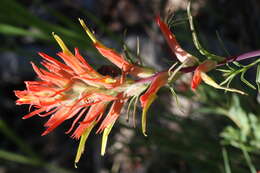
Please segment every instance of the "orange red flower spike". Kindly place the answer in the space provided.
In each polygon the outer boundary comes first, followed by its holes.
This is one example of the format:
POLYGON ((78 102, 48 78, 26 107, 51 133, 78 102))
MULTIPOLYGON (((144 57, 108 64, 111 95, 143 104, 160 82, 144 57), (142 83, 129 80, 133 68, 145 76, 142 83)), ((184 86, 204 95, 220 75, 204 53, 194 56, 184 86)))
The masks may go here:
MULTIPOLYGON (((41 52, 39 54, 43 59, 42 64, 44 68, 39 68, 32 62, 32 66, 40 81, 25 81, 26 89, 23 91, 15 91, 15 95, 19 98, 16 102, 17 105, 27 104, 36 109, 22 118, 26 119, 38 115, 41 117, 51 117, 44 125, 47 129, 41 134, 44 136, 51 132, 65 121, 74 118, 70 127, 66 133, 72 132, 71 137, 78 139, 80 138, 81 142, 75 163, 79 160, 84 144, 88 135, 94 126, 100 121, 102 121, 100 126, 97 132, 103 132, 102 145, 102 154, 104 154, 108 136, 115 122, 118 118, 125 102, 132 96, 137 96, 134 91, 138 91, 138 95, 147 88, 147 84, 140 84, 134 85, 134 81, 126 76, 129 74, 139 78, 148 77, 154 74, 153 70, 134 65, 124 59, 120 54, 97 41, 93 34, 87 29, 86 31, 93 41, 95 46, 102 55, 108 59, 122 70, 122 75, 118 74, 113 77, 109 73, 102 75, 89 65, 79 52, 75 47, 75 54, 72 54, 60 37, 54 33, 53 36, 63 51, 56 54, 64 61, 62 62, 41 52), (112 101, 110 111, 106 114, 106 109, 112 101)), ((147 102, 151 102, 151 95, 155 95, 158 90, 165 82, 161 75, 158 76, 146 93, 142 97, 143 104, 145 112, 148 109, 147 102)))

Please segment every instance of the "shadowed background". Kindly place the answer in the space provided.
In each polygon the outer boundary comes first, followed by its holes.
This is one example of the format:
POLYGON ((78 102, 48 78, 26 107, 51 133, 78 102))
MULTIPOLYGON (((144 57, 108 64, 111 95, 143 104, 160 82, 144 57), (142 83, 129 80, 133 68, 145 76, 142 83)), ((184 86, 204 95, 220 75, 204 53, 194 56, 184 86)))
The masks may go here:
MULTIPOLYGON (((127 44, 134 54, 137 48, 137 36, 140 41, 140 50, 142 59, 145 64, 160 70, 168 68, 172 65, 174 58, 154 21, 155 16, 159 14, 166 19, 173 15, 172 30, 183 47, 194 54, 200 56, 193 44, 186 14, 186 0, 73 0, 59 0, 55 1, 47 0, 1 0, 0 9, 0 123, 0 173, 32 172, 37 173, 59 173, 74 172, 105 173, 109 172, 136 173, 152 173, 163 172, 167 173, 224 172, 224 160, 221 152, 228 150, 230 163, 232 170, 237 173, 249 172, 246 160, 240 150, 232 147, 226 147, 224 151, 221 143, 222 139, 219 135, 227 125, 235 126, 227 117, 216 115, 217 111, 213 109, 221 106, 229 108, 232 98, 230 94, 213 90, 209 87, 203 87, 199 90, 200 98, 190 91, 181 88, 177 89, 181 106, 183 111, 180 111, 170 93, 167 89, 162 89, 159 93, 159 98, 153 104, 149 111, 148 132, 147 138, 142 135, 139 122, 140 110, 137 114, 137 128, 133 128, 133 123, 131 118, 128 124, 124 110, 109 138, 109 144, 105 157, 100 156, 101 136, 92 134, 88 140, 85 152, 80 161, 76 170, 74 167, 74 160, 77 148, 78 142, 63 133, 70 127, 70 121, 63 124, 50 134, 43 137, 39 136, 44 130, 43 125, 47 118, 34 117, 28 120, 24 120, 20 118, 28 112, 28 106, 16 106, 13 90, 25 90, 24 80, 35 80, 35 74, 31 69, 30 60, 39 64, 40 58, 36 53, 40 51, 55 57, 55 53, 59 51, 58 45, 51 36, 51 32, 55 32, 67 43, 70 48, 78 47, 87 60, 97 69, 103 64, 110 64, 96 52, 77 19, 82 18, 104 44, 119 51, 123 50, 123 43, 127 44)), ((205 0, 193 0, 192 6, 196 29, 205 48, 219 55, 227 56, 226 48, 231 55, 237 55, 252 50, 259 49, 260 43, 260 2, 256 0, 217 0, 213 1, 205 0)), ((238 81, 234 86, 245 89, 249 93, 249 97, 239 97, 243 111, 253 112, 258 116, 260 111, 256 91, 244 88, 238 81)), ((259 169, 260 159, 256 149, 251 156, 254 165, 259 169)), ((248 72, 247 79, 254 80, 255 70, 248 72)))

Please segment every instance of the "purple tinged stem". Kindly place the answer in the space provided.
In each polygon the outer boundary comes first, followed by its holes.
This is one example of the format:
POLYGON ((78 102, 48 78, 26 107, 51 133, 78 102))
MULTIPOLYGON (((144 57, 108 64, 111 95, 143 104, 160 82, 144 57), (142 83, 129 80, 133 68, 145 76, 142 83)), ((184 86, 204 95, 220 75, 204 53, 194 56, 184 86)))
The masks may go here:
POLYGON ((255 57, 260 56, 260 50, 255 50, 257 51, 253 51, 246 53, 243 54, 238 56, 235 60, 237 61, 241 61, 242 60, 251 58, 255 57))
MULTIPOLYGON (((247 59, 253 58, 259 56, 260 56, 260 50, 255 50, 257 51, 253 51, 246 53, 242 54, 238 56, 232 56, 225 59, 227 60, 220 62, 219 62, 217 66, 221 66, 227 64, 225 63, 236 61, 236 62, 241 61, 247 59)), ((157 73, 152 76, 138 80, 135 82, 142 83, 146 83, 150 82, 156 77, 162 73, 166 71, 162 71, 157 73)), ((197 67, 198 66, 194 66, 190 67, 187 67, 180 69, 180 72, 185 73, 194 72, 197 67)))

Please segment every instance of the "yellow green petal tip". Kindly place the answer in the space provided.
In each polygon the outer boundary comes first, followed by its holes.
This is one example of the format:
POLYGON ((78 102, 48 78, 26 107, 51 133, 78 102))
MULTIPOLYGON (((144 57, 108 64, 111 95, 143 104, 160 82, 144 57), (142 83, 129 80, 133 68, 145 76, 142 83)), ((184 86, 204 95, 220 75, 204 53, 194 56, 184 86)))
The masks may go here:
POLYGON ((92 41, 93 43, 97 43, 98 41, 95 36, 89 29, 86 25, 84 21, 85 20, 83 20, 79 18, 80 19, 78 19, 81 25, 85 31, 92 41))
POLYGON ((101 154, 103 157, 106 151, 106 148, 108 136, 114 124, 113 122, 112 124, 108 125, 104 130, 102 138, 101 150, 101 154))
POLYGON ((142 116, 142 131, 144 136, 147 136, 146 132, 147 120, 147 112, 150 106, 157 97, 157 95, 153 94, 152 94, 149 99, 148 99, 146 104, 145 105, 143 109, 142 116))
POLYGON ((54 38, 59 45, 63 52, 64 53, 68 55, 72 55, 72 54, 63 41, 58 35, 53 32, 52 33, 52 34, 54 38))
POLYGON ((79 161, 81 157, 81 156, 83 153, 85 149, 85 144, 88 137, 91 131, 96 123, 94 123, 89 127, 88 127, 82 135, 80 139, 80 141, 77 152, 76 157, 74 163, 74 167, 77 168, 77 164, 79 161))

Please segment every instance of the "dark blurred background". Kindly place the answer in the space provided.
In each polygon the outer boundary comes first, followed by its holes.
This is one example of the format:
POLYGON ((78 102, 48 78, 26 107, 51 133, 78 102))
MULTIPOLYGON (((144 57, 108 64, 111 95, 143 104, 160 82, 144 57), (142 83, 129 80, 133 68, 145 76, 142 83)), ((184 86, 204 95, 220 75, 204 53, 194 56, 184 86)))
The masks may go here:
MULTIPOLYGON (((174 100, 167 89, 160 90, 159 98, 153 105, 149 112, 148 137, 143 137, 138 120, 137 128, 133 128, 133 122, 126 123, 126 117, 124 113, 110 135, 107 153, 103 158, 100 154, 101 136, 92 134, 87 142, 86 149, 76 169, 74 167, 74 160, 78 144, 78 141, 72 139, 64 133, 69 126, 69 122, 62 125, 49 135, 42 137, 40 135, 44 129, 43 125, 47 118, 34 117, 28 120, 24 120, 20 118, 28 112, 28 106, 16 106, 13 90, 23 90, 25 86, 23 80, 35 80, 35 75, 30 65, 30 60, 39 63, 40 59, 36 52, 42 51, 54 57, 59 49, 51 35, 51 31, 57 33, 71 48, 78 47, 89 62, 98 68, 101 64, 106 63, 94 49, 78 22, 78 18, 84 19, 89 27, 93 29, 100 40, 110 47, 122 52, 122 43, 126 43, 132 51, 136 52, 137 36, 140 41, 141 56, 145 64, 160 70, 167 68, 172 64, 172 56, 167 45, 154 21, 155 16, 159 14, 165 19, 173 16, 172 30, 183 47, 193 53, 199 55, 195 50, 188 25, 186 10, 187 0, 55 0, 1 0, 0 7, 0 106, 0 173, 56 173, 77 172, 100 173, 156 173, 160 172, 169 173, 189 173, 224 172, 224 165, 220 133, 226 125, 233 125, 227 118, 220 116, 198 111, 204 104, 220 105, 225 102, 229 102, 230 95, 210 90, 210 94, 199 99, 190 92, 183 92, 183 90, 177 90, 183 111, 179 111, 174 100)), ((236 55, 260 48, 260 0, 255 0, 193 0, 192 7, 196 28, 202 43, 205 48, 219 55, 229 56, 225 49, 232 55, 236 55)), ((249 172, 246 162, 240 151, 232 147, 227 147, 232 171, 237 172, 249 172)), ((252 99, 253 111, 258 112, 257 108, 256 93, 252 92, 248 99, 252 99)), ((260 161, 257 154, 253 154, 253 162, 259 170, 260 161)), ((137 118, 141 114, 139 110, 137 118)))

